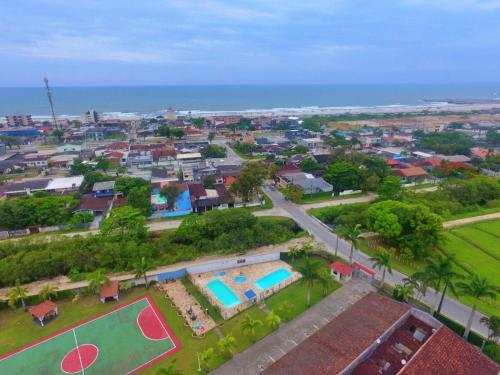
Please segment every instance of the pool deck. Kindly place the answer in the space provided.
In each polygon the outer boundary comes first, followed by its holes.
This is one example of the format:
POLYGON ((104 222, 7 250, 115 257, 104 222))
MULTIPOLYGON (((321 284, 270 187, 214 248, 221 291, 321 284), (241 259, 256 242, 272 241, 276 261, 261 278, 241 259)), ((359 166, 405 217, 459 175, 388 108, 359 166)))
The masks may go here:
POLYGON ((226 269, 224 269, 225 275, 221 276, 214 276, 214 272, 209 272, 191 275, 192 282, 205 294, 211 303, 219 307, 222 315, 224 319, 228 319, 236 314, 252 305, 244 294, 244 292, 250 289, 254 291, 257 296, 256 301, 258 303, 275 292, 296 281, 301 277, 300 273, 293 271, 290 265, 282 261, 274 261, 226 269), (225 307, 207 287, 207 283, 218 278, 231 289, 240 299, 241 303, 235 307, 229 308, 225 307), (286 269, 292 273, 291 277, 276 285, 264 291, 253 284, 257 280, 280 268, 286 269), (234 278, 239 276, 244 276, 248 279, 244 282, 234 282, 234 278))

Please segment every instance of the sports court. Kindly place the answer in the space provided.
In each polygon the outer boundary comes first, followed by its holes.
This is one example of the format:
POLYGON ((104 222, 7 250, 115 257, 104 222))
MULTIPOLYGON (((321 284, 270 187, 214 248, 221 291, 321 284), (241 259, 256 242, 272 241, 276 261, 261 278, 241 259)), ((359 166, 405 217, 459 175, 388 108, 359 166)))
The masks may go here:
POLYGON ((21 375, 69 374, 98 375, 131 374, 147 367, 180 349, 180 345, 170 328, 161 315, 150 296, 146 296, 84 321, 24 347, 0 357, 0 374, 21 375))

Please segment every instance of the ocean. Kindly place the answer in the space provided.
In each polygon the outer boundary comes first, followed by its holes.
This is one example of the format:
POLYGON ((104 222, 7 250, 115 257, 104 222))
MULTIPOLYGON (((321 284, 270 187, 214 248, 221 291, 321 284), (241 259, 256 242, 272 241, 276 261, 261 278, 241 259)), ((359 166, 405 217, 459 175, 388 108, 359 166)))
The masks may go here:
MULTIPOLYGON (((257 112, 261 110, 295 110, 330 108, 338 109, 364 107, 407 106, 424 105, 425 101, 470 100, 500 100, 500 83, 466 83, 462 84, 364 84, 298 85, 190 86, 80 87, 52 87, 56 115, 77 116, 91 108, 103 113, 154 115, 164 114, 168 107, 173 107, 181 113, 225 112, 240 111, 257 112)), ((50 116, 49 108, 44 86, 38 87, 0 88, 0 116, 18 113, 30 114, 34 116, 50 116)))

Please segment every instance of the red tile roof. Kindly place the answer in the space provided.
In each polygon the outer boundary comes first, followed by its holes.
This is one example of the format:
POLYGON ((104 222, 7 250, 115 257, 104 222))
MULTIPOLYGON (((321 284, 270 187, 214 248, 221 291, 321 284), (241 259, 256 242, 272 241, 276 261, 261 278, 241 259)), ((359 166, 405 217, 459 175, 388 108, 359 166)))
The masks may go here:
POLYGON ((234 176, 228 176, 224 178, 224 185, 227 187, 225 188, 229 188, 236 179, 234 176))
POLYGON ((110 298, 115 296, 118 295, 119 289, 119 282, 116 280, 112 281, 111 281, 103 286, 100 292, 100 298, 110 298))
POLYGON ((341 371, 360 355, 377 339, 392 326, 410 310, 409 305, 403 304, 374 293, 370 293, 341 314, 335 319, 296 347, 264 371, 263 374, 268 375, 336 374, 341 371))
POLYGON ((342 262, 338 260, 331 264, 331 269, 341 274, 342 275, 351 275, 354 271, 354 269, 348 265, 347 265, 342 262))
POLYGON ((409 167, 411 168, 406 168, 398 170, 397 172, 401 175, 405 177, 423 176, 428 174, 425 170, 419 167, 409 167))
POLYGON ((112 197, 99 197, 99 198, 92 196, 83 196, 79 204, 75 210, 83 210, 102 211, 106 211, 109 207, 112 201, 112 197))
POLYGON ((446 327, 442 325, 427 342, 413 357, 406 365, 399 374, 404 375, 469 375, 473 374, 490 375, 497 375, 500 371, 500 366, 484 355, 477 349, 446 327))
POLYGON ((301 172, 300 168, 294 165, 285 165, 279 169, 276 173, 276 175, 280 175, 284 174, 301 172))
POLYGON ((41 303, 31 308, 30 309, 30 313, 35 317, 41 319, 39 318, 44 318, 47 314, 51 312, 57 308, 57 305, 53 302, 48 300, 41 303))
POLYGON ((441 164, 442 160, 441 158, 434 156, 432 157, 426 158, 425 161, 428 164, 434 167, 438 167, 441 164))

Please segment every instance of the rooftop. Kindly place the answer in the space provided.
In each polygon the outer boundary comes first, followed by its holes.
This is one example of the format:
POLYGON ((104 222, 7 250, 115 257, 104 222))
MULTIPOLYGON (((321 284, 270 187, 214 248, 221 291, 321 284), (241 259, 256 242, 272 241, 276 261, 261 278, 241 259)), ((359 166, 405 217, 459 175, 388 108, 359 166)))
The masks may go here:
POLYGON ((43 318, 49 313, 57 308, 57 305, 53 302, 49 300, 48 300, 30 308, 30 312, 34 317, 39 318, 43 318))
POLYGON ((56 178, 49 182, 48 187, 47 185, 47 190, 57 190, 62 189, 79 188, 81 185, 83 181, 84 177, 82 176, 77 176, 73 177, 70 177, 56 178))
POLYGON ((111 298, 117 295, 119 290, 119 282, 116 280, 112 281, 111 281, 106 284, 102 286, 102 288, 100 292, 100 298, 111 298))
POLYGON ((354 269, 348 265, 338 260, 331 264, 331 269, 341 274, 342 275, 351 275, 354 271, 354 269))
POLYGON ((115 185, 115 181, 113 180, 111 181, 105 181, 97 182, 93 185, 93 189, 94 193, 96 191, 113 189, 115 185))

